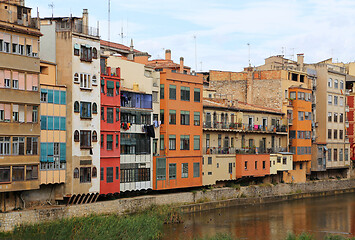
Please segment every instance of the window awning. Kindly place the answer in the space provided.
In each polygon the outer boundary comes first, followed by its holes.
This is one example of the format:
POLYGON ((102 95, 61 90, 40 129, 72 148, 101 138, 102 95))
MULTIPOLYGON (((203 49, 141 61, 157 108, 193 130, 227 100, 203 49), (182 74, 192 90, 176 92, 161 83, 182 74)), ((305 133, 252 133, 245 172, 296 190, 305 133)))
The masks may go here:
POLYGON ((78 49, 79 50, 80 49, 80 45, 76 43, 74 45, 74 49, 78 49))
POLYGON ((107 88, 112 89, 114 88, 114 82, 112 81, 107 81, 107 88))

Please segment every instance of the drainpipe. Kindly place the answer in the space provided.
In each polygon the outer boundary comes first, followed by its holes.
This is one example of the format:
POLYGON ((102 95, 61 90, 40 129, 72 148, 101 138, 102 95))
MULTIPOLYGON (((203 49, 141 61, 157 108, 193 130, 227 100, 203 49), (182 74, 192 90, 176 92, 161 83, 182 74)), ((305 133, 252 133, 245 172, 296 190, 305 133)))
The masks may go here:
POLYGON ((26 207, 25 202, 22 196, 22 192, 21 191, 19 198, 20 196, 20 198, 23 203, 23 207, 25 210, 26 207))

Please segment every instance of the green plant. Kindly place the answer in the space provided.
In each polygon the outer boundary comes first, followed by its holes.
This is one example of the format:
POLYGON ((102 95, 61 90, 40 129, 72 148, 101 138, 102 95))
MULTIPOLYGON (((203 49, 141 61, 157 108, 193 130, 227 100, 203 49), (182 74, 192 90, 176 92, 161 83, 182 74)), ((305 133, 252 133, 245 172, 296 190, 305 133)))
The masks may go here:
POLYGON ((289 233, 286 239, 287 240, 315 240, 315 238, 311 235, 307 233, 303 233, 299 235, 296 236, 295 234, 291 233, 289 233))
POLYGON ((223 233, 220 233, 216 234, 216 235, 212 237, 206 236, 202 238, 195 238, 195 240, 237 240, 237 238, 233 238, 230 234, 223 233))

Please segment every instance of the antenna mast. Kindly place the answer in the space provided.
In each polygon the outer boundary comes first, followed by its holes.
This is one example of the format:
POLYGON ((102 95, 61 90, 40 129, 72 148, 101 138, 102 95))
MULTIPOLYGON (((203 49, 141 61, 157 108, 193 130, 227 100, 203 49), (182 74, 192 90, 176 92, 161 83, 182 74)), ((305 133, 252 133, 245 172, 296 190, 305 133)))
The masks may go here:
POLYGON ((251 63, 250 54, 250 43, 247 43, 248 47, 248 59, 249 67, 251 67, 251 63))
POLYGON ((53 13, 53 10, 55 6, 53 2, 49 4, 48 3, 48 7, 52 9, 52 20, 54 15, 53 13))
POLYGON ((197 48, 196 39, 196 35, 192 36, 194 37, 195 47, 195 71, 197 71, 197 48))
POLYGON ((110 43, 110 0, 108 0, 108 40, 110 43))

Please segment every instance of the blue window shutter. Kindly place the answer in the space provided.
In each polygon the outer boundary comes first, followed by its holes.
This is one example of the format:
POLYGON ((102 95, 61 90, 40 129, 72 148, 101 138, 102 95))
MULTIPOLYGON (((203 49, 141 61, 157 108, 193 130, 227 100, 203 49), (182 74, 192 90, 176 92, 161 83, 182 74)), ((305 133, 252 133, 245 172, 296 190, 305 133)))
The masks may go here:
POLYGON ((60 104, 60 91, 56 90, 54 90, 54 104, 60 104))
POLYGON ((60 117, 54 117, 54 130, 59 130, 60 128, 60 117))
POLYGON ((65 131, 66 129, 66 118, 64 117, 60 117, 60 130, 65 131))
POLYGON ((90 102, 88 109, 88 116, 91 117, 92 115, 91 113, 92 105, 90 102))
POLYGON ((84 104, 80 103, 80 117, 84 117, 82 116, 83 112, 82 107, 83 109, 83 105, 84 104))
POLYGON ((49 103, 53 103, 53 90, 48 90, 47 99, 48 97, 47 102, 49 103))
POLYGON ((51 130, 53 130, 53 124, 54 126, 53 121, 53 117, 52 116, 48 116, 47 119, 48 124, 48 128, 46 129, 51 130))
POLYGON ((54 143, 47 143, 47 156, 48 162, 53 162, 54 160, 53 161, 54 147, 54 143))
POLYGON ((65 105, 66 103, 66 91, 60 91, 60 104, 65 105))
POLYGON ((47 116, 41 116, 41 120, 40 118, 41 124, 41 130, 46 130, 47 128, 47 116))
POLYGON ((40 161, 43 162, 47 162, 47 144, 45 143, 41 143, 40 146, 41 150, 40 148, 41 151, 40 156, 40 161))
POLYGON ((60 143, 60 162, 66 162, 66 143, 60 143))

